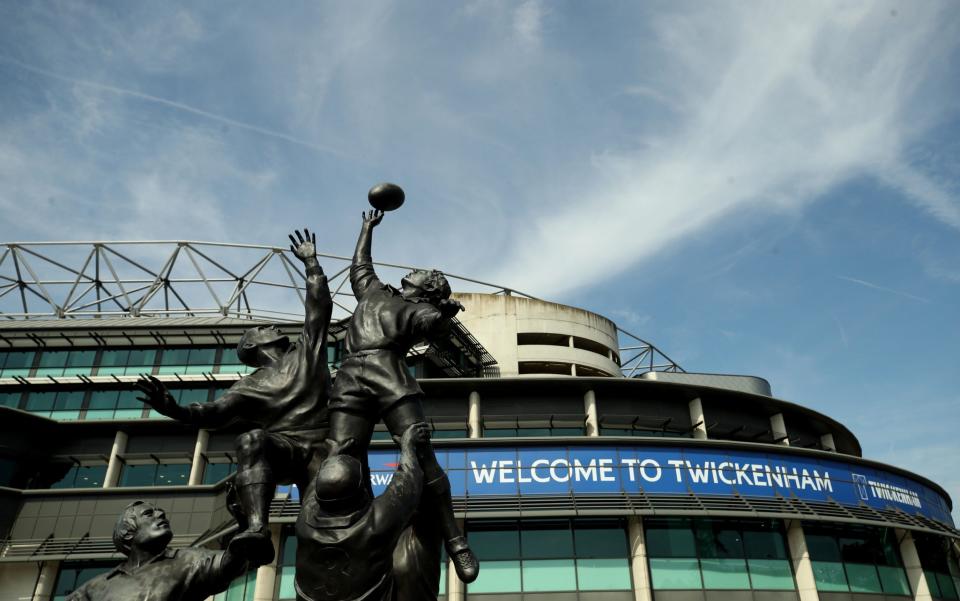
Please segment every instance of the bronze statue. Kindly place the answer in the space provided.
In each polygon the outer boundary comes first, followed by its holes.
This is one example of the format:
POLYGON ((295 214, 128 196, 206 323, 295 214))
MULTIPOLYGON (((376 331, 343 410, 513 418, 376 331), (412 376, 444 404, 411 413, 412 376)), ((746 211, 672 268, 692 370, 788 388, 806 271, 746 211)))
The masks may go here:
POLYGON ((110 572, 95 577, 69 595, 66 601, 201 601, 226 589, 232 580, 247 571, 247 562, 242 550, 232 543, 223 551, 214 551, 202 548, 169 549, 168 545, 173 535, 169 523, 163 510, 147 502, 136 501, 125 508, 114 529, 113 542, 118 551, 127 556, 127 560, 110 572))
MULTIPOLYGON (((398 290, 380 281, 374 270, 371 255, 372 231, 383 219, 383 211, 375 210, 363 214, 363 224, 351 266, 350 281, 358 302, 346 334, 346 355, 342 361, 331 395, 329 443, 331 456, 344 453, 356 458, 364 468, 364 486, 370 488, 367 454, 373 427, 381 418, 394 436, 399 436, 413 425, 425 421, 421 400, 423 393, 416 380, 405 368, 405 357, 414 344, 440 335, 447 331, 454 316, 464 307, 450 297, 451 289, 444 275, 437 271, 415 270, 402 279, 402 289, 398 290)), ((449 480, 439 464, 428 439, 421 448, 421 461, 426 481, 424 486, 435 501, 437 516, 447 550, 462 581, 471 582, 477 578, 479 564, 454 519, 449 480)))
POLYGON ((247 553, 257 565, 269 563, 275 554, 267 527, 269 506, 277 484, 297 484, 301 491, 305 490, 316 467, 325 455, 324 441, 327 430, 327 401, 329 397, 330 379, 325 346, 332 308, 327 280, 316 257, 315 236, 305 229, 290 236, 292 252, 304 263, 306 270, 305 322, 299 342, 293 343, 274 326, 261 326, 245 331, 236 351, 242 363, 258 369, 237 382, 216 401, 180 407, 157 378, 145 376, 136 384, 146 396, 140 398, 162 414, 182 422, 205 428, 221 427, 236 421, 250 422, 261 426, 237 437, 238 468, 234 483, 247 524, 232 543, 248 549, 247 553))
MULTIPOLYGON (((420 462, 429 446, 429 426, 421 422, 408 426, 400 441, 401 449, 398 468, 385 492, 376 498, 372 497, 361 461, 348 454, 333 455, 324 461, 311 486, 302 498, 302 507, 296 524, 297 546, 296 592, 302 601, 392 601, 411 597, 398 597, 395 582, 394 551, 403 535, 410 539, 409 523, 419 505, 424 476, 420 462)), ((400 578, 410 580, 410 574, 400 578)))

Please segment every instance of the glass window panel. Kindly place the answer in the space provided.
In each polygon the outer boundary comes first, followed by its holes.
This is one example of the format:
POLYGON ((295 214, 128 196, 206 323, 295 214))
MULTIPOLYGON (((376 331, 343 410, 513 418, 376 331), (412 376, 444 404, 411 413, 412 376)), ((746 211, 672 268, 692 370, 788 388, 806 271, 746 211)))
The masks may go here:
POLYGON ((141 373, 151 373, 156 360, 157 349, 131 349, 126 364, 125 375, 137 375, 141 373))
POLYGON ((122 471, 120 483, 120 487, 147 486, 152 486, 155 484, 157 464, 143 464, 141 465, 126 465, 122 471))
POLYGON ((902 565, 899 556, 899 543, 897 540, 895 530, 886 528, 880 532, 880 552, 876 562, 881 565, 896 566, 902 565))
POLYGON ((296 601, 297 597, 294 583, 295 581, 295 568, 292 566, 284 566, 281 570, 280 580, 278 594, 278 601, 296 601))
POLYGON ((54 409, 56 394, 55 392, 32 392, 27 395, 26 410, 33 412, 48 412, 54 409))
POLYGON ((160 366, 158 372, 160 374, 183 373, 188 363, 190 349, 186 348, 166 348, 161 354, 160 366))
POLYGON ((209 397, 209 388, 191 388, 178 391, 177 400, 179 405, 187 406, 193 403, 203 404, 207 402, 209 397))
POLYGON ((581 558, 576 561, 578 584, 578 590, 628 590, 632 589, 629 563, 626 558, 581 558))
POLYGON ((752 588, 760 590, 793 590, 795 586, 792 570, 789 560, 781 559, 747 559, 752 588))
POLYGON ((467 431, 463 429, 458 430, 436 430, 431 433, 431 438, 436 439, 443 439, 466 438, 468 437, 467 431))
POLYGON ((783 533, 777 528, 771 525, 768 529, 760 527, 756 528, 750 527, 745 527, 743 533, 743 542, 746 557, 760 559, 788 559, 783 533))
POLYGON ((728 589, 745 590, 750 589, 750 583, 745 560, 739 559, 700 559, 704 589, 728 589))
POLYGON ((865 535, 861 536, 848 536, 846 535, 838 538, 842 559, 846 563, 875 564, 879 541, 865 535))
POLYGON ((584 428, 552 428, 548 431, 550 436, 580 436, 584 435, 584 428))
POLYGON ((79 466, 73 465, 61 479, 50 486, 51 489, 64 489, 73 488, 79 468, 79 466))
POLYGON ((57 394, 55 406, 55 410, 78 410, 81 408, 85 392, 83 391, 62 391, 57 394))
POLYGON ((927 570, 923 570, 928 587, 932 596, 937 597, 941 597, 941 592, 939 587, 938 582, 933 572, 927 570))
POLYGON ((505 429, 485 428, 483 431, 483 437, 489 438, 493 438, 516 437, 517 433, 516 429, 505 429))
POLYGON ((85 414, 85 419, 90 421, 101 420, 108 420, 114 418, 114 410, 110 410, 96 409, 94 410, 88 409, 85 414))
POLYGON ((137 409, 142 410, 144 406, 143 402, 139 401, 137 397, 143 394, 136 390, 124 390, 119 392, 117 399, 117 409, 137 409))
POLYGON ((68 351, 43 351, 40 355, 39 363, 36 372, 36 376, 51 375, 62 375, 67 359, 68 351))
POLYGON ((740 533, 735 522, 731 522, 719 520, 696 520, 695 525, 695 534, 700 557, 713 558, 743 558, 743 546, 740 533))
POLYGON ((292 528, 289 528, 284 537, 279 559, 280 565, 289 566, 294 566, 296 562, 297 540, 292 528))
POLYGON ((551 435, 551 428, 519 428, 513 431, 515 432, 514 436, 523 437, 547 437, 551 435))
POLYGON ((519 531, 515 530, 493 530, 491 531, 480 531, 470 532, 469 539, 471 547, 477 556, 485 558, 485 564, 487 558, 492 560, 509 559, 516 559, 520 557, 519 531))
POLYGON ((56 410, 50 412, 49 417, 55 420, 62 421, 79 420, 80 416, 80 410, 56 410))
POLYGON ((214 370, 216 349, 210 348, 202 349, 191 349, 189 355, 187 367, 185 373, 196 373, 213 372, 214 370))
POLYGON ((439 582, 438 595, 446 595, 447 574, 448 560, 445 553, 443 553, 440 562, 440 571, 439 582))
POLYGON ((651 557, 649 561, 652 585, 654 589, 670 590, 697 589, 702 589, 701 575, 697 559, 655 558, 651 557))
POLYGON ((102 488, 107 469, 107 465, 93 465, 91 466, 80 466, 76 468, 76 473, 73 488, 102 488))
POLYGON ((114 412, 113 419, 120 420, 138 419, 142 418, 143 410, 141 407, 136 409, 118 409, 114 412))
POLYGON ((188 483, 189 475, 191 464, 177 463, 175 464, 160 464, 157 469, 156 485, 161 486, 184 485, 188 483))
POLYGON ((848 591, 847 582, 842 563, 838 562, 813 561, 811 562, 817 589, 824 592, 839 591, 848 591))
MULTIPOLYGON (((486 555, 477 554, 480 558, 484 556, 483 565, 477 580, 467 586, 469 593, 488 593, 521 592, 521 572, 519 560, 488 560, 486 555)), ((477 532, 471 535, 471 546, 474 547, 473 537, 477 532)))
POLYGON ((898 595, 911 595, 911 590, 903 568, 896 566, 877 566, 882 589, 886 593, 898 595))
POLYGON ((14 393, 0 393, 0 406, 2 406, 14 408, 18 408, 22 394, 19 391, 14 393))
POLYGON ((126 366, 128 365, 128 360, 130 351, 126 350, 104 350, 101 355, 98 365, 97 375, 124 375, 126 366))
POLYGON ((958 593, 952 578, 947 574, 937 572, 936 575, 937 582, 942 596, 945 599, 955 600, 958 599, 958 593))
POLYGON ((521 532, 521 555, 524 559, 531 558, 535 559, 564 558, 573 557, 573 540, 572 533, 569 527, 569 522, 565 522, 561 527, 538 529, 528 529, 530 526, 524 526, 521 532))
MULTIPOLYGON (((221 481, 235 471, 237 465, 233 463, 210 463, 205 467, 203 479, 203 484, 214 484, 221 481)), ((293 537, 287 537, 291 540, 297 540, 293 537)))
POLYGON ((575 534, 576 556, 580 558, 617 558, 628 557, 628 548, 625 530, 621 528, 582 528, 576 527, 575 534))
POLYGON ((835 537, 828 535, 805 532, 805 537, 810 555, 811 559, 826 562, 838 562, 842 559, 835 537))
POLYGON ((81 351, 70 351, 68 354, 66 367, 64 370, 64 375, 73 375, 82 374, 86 375, 92 373, 96 351, 94 350, 85 350, 81 351))
POLYGON ((31 351, 26 352, 20 351, 5 352, 6 358, 2 373, 2 377, 9 378, 15 376, 28 376, 33 364, 35 352, 31 351))
POLYGON ((872 564, 845 563, 844 565, 851 592, 877 593, 881 593, 882 589, 877 571, 876 566, 872 564))
POLYGON ((104 410, 108 409, 112 411, 116 406, 119 391, 111 390, 94 390, 91 394, 88 406, 88 414, 90 409, 104 410))
POLYGON ((646 531, 647 554, 651 557, 696 557, 696 550, 693 533, 691 529, 689 520, 681 519, 668 519, 664 520, 649 521, 646 531))
POLYGON ((561 591, 569 591, 577 589, 574 559, 548 559, 530 560, 524 559, 522 563, 522 584, 524 592, 561 591))

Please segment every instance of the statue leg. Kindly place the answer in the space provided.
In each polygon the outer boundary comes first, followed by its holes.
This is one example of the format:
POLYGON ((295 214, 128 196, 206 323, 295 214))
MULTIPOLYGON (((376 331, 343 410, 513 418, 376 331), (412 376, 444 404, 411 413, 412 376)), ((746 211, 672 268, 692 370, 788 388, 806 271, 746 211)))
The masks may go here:
POLYGON ((257 429, 240 435, 237 440, 238 471, 234 482, 240 504, 247 519, 247 529, 237 534, 234 540, 243 547, 249 549, 252 562, 261 565, 271 562, 275 553, 268 528, 269 506, 275 492, 277 482, 271 465, 268 459, 268 449, 270 445, 270 437, 265 431, 257 429))
POLYGON ((368 458, 367 454, 374 425, 369 417, 350 411, 332 408, 329 414, 330 424, 327 436, 329 456, 340 451, 359 460, 363 469, 363 480, 371 497, 373 497, 368 458))
MULTIPOLYGON (((472 582, 477 578, 479 570, 479 562, 469 547, 466 539, 458 525, 453 512, 450 482, 446 474, 438 462, 432 445, 428 444, 423 449, 419 459, 424 472, 425 485, 424 492, 432 497, 433 502, 447 551, 452 559, 459 578, 466 583, 472 582)), ((403 399, 391 407, 384 415, 384 421, 393 436, 399 436, 412 424, 426 421, 419 396, 411 396, 403 399)))

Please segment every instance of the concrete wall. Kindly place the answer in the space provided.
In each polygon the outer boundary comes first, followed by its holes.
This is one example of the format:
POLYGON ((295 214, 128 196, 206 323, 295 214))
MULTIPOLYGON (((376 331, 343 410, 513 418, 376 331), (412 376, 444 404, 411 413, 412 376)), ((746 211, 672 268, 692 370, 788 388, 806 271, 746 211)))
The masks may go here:
POLYGON ((611 376, 620 375, 619 366, 610 356, 572 346, 546 345, 535 344, 518 346, 517 340, 518 334, 555 334, 587 340, 601 345, 616 356, 618 345, 616 325, 610 320, 599 315, 579 308, 523 297, 474 293, 458 293, 453 296, 465 305, 466 311, 459 314, 458 318, 498 362, 502 376, 519 375, 519 362, 557 362, 582 365, 599 370, 611 376))
POLYGON ((37 562, 27 563, 0 563, 0 601, 29 601, 33 599, 35 588, 37 584, 41 565, 37 562))

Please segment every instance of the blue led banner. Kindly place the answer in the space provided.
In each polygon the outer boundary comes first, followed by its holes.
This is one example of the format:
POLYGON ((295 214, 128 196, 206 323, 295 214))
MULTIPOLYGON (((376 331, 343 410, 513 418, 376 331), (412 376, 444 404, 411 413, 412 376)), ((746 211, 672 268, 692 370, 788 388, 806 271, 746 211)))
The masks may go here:
MULTIPOLYGON (((795 496, 803 500, 824 501, 831 499, 843 505, 856 506, 862 502, 876 509, 897 508, 909 514, 918 514, 953 525, 946 500, 933 490, 909 478, 851 463, 774 453, 674 447, 621 446, 617 447, 572 446, 568 447, 509 447, 460 449, 436 449, 440 463, 447 470, 454 496, 472 496, 563 495, 643 492, 649 495, 694 493, 700 495, 739 495, 747 497, 795 496)), ((396 467, 396 451, 371 451, 370 460, 374 490, 377 495, 385 489, 396 467)))

